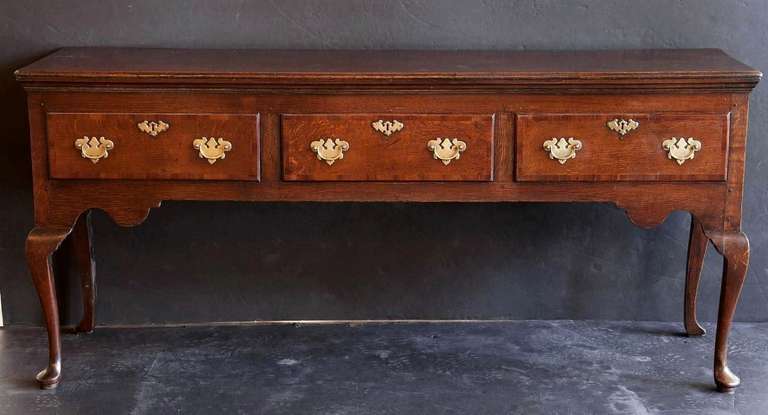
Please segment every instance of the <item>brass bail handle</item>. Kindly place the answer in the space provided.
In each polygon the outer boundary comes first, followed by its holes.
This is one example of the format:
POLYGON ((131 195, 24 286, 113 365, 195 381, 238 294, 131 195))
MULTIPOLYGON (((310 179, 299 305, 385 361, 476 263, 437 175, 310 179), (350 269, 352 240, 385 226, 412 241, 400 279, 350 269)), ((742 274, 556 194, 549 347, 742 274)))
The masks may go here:
POLYGON ((318 159, 326 162, 330 167, 338 160, 343 159, 345 151, 349 150, 350 146, 349 142, 343 140, 338 138, 325 138, 310 142, 310 148, 316 155, 318 159))
POLYGON ((582 142, 572 137, 565 138, 561 137, 562 138, 551 138, 550 140, 546 140, 543 144, 543 149, 549 153, 549 158, 558 161, 561 165, 565 164, 568 160, 576 157, 576 153, 583 147, 582 142))
POLYGON ((450 164, 452 160, 456 160, 460 159, 461 153, 467 149, 467 143, 456 138, 441 138, 439 137, 427 142, 427 149, 432 152, 434 159, 439 160, 446 166, 450 164))
POLYGON ((113 141, 102 136, 100 137, 92 137, 84 136, 83 138, 75 140, 74 145, 76 149, 80 150, 81 156, 89 160, 95 164, 99 162, 99 160, 108 158, 109 154, 109 151, 113 149, 115 145, 113 141))
POLYGON ((198 151, 199 157, 205 159, 212 165, 218 161, 226 158, 226 153, 232 150, 232 143, 223 138, 205 137, 200 137, 202 138, 193 140, 193 148, 198 151))

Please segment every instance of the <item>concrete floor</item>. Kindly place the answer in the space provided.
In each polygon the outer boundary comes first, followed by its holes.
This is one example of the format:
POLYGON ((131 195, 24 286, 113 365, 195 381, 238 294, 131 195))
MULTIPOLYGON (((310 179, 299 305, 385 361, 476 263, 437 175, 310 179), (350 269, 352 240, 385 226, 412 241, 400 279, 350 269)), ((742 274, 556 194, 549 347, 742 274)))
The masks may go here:
POLYGON ((733 395, 713 391, 711 368, 713 337, 687 338, 680 335, 680 325, 668 323, 544 321, 482 323, 418 323, 350 325, 269 325, 128 329, 100 328, 92 335, 64 335, 64 381, 56 391, 39 391, 31 377, 46 361, 45 337, 42 329, 0 329, 0 414, 206 414, 210 413, 321 414, 733 414, 768 414, 768 324, 736 324, 731 338, 731 365, 744 383, 733 395))

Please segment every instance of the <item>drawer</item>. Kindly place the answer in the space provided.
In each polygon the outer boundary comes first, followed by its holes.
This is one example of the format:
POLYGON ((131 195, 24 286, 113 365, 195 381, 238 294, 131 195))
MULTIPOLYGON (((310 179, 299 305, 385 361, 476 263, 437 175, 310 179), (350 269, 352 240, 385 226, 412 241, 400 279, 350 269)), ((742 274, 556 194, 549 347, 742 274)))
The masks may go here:
POLYGON ((92 113, 47 113, 47 119, 50 177, 57 179, 167 179, 210 180, 259 180, 259 115, 206 114, 92 113))
POLYGON ((489 181, 493 179, 493 141, 494 115, 420 114, 283 114, 282 119, 282 131, 283 179, 289 181, 489 181))
POLYGON ((723 181, 726 176, 727 152, 729 128, 729 114, 635 113, 631 114, 518 114, 516 121, 516 179, 520 181, 723 181))

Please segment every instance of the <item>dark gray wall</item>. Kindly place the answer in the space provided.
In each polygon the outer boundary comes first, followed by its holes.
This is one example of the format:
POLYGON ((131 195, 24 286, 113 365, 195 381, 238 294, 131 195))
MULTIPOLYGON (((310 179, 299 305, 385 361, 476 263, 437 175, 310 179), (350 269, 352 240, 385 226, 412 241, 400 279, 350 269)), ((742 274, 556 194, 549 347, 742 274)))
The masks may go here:
MULTIPOLYGON (((266 204, 166 203, 141 227, 121 230, 100 213, 95 218, 100 295, 98 310, 100 324, 127 324, 269 319, 498 318, 535 319, 567 318, 679 320, 689 220, 687 214, 676 212, 661 227, 648 231, 633 228, 620 211, 609 205, 461 204, 447 205, 391 204, 266 204)), ((23 95, 12 79, 11 71, 61 46, 155 46, 159 47, 541 49, 719 47, 758 69, 768 69, 768 2, 763 0, 593 1, 284 1, 81 0, 76 2, 29 0, 0 3, 0 128, 3 146, 0 154, 0 285, 5 321, 14 324, 39 323, 38 303, 24 265, 23 242, 32 224, 29 159, 23 95)), ((743 226, 752 239, 753 262, 737 319, 768 320, 766 301, 768 198, 766 193, 768 110, 764 85, 753 94, 743 226)), ((703 276, 701 317, 714 320, 721 260, 709 252, 703 276)))

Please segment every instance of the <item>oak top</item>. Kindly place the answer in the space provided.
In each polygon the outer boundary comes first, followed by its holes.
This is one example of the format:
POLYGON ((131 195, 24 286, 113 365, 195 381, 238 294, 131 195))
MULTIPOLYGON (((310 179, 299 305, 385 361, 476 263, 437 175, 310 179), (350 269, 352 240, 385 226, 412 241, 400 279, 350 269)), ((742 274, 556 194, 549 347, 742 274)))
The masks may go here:
POLYGON ((16 78, 23 83, 56 83, 183 84, 303 85, 409 85, 414 86, 467 85, 507 87, 561 85, 606 86, 610 84, 637 84, 673 87, 750 89, 760 80, 761 73, 716 49, 603 50, 587 51, 489 51, 343 50, 264 50, 97 48, 63 48, 17 71, 16 78))

